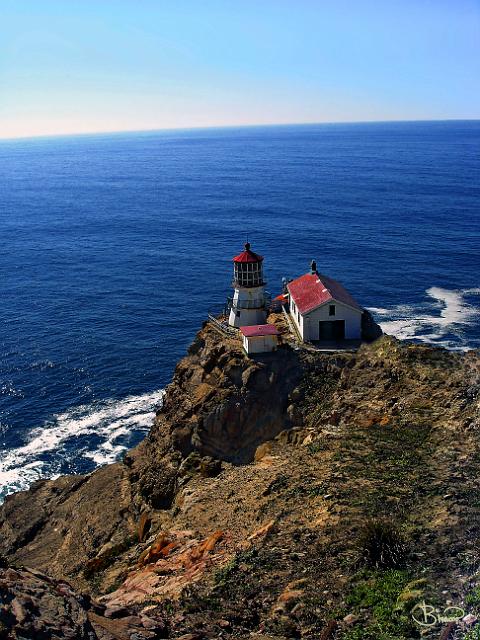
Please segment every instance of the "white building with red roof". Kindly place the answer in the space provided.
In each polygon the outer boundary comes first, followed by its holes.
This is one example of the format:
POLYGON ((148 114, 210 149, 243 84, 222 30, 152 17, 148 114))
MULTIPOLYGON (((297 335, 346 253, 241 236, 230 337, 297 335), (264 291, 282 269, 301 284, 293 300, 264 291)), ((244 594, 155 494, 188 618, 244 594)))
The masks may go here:
POLYGON ((316 264, 313 260, 311 272, 300 277, 288 283, 287 287, 290 304, 290 314, 303 341, 315 341, 336 342, 344 340, 360 340, 362 333, 362 320, 363 310, 346 289, 336 280, 318 273, 316 268, 316 264))
POLYGON ((254 325, 262 325, 266 319, 266 309, 265 286, 263 271, 263 257, 255 253, 251 249, 250 243, 246 242, 244 246, 244 251, 233 258, 234 270, 234 277, 232 285, 234 289, 234 294, 232 299, 229 317, 229 325, 237 328, 254 325))
POLYGON ((242 340, 244 348, 247 354, 271 352, 277 350, 279 333, 278 329, 272 324, 262 324, 264 325, 243 326, 239 329, 242 335, 242 340))

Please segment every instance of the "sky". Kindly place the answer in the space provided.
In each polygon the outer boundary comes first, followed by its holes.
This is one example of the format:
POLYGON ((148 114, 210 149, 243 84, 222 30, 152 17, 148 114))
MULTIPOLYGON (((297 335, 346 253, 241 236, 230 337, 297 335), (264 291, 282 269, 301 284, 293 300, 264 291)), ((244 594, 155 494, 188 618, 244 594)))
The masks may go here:
POLYGON ((92 132, 216 126, 356 121, 480 118, 480 0, 0 0, 0 138, 92 132))

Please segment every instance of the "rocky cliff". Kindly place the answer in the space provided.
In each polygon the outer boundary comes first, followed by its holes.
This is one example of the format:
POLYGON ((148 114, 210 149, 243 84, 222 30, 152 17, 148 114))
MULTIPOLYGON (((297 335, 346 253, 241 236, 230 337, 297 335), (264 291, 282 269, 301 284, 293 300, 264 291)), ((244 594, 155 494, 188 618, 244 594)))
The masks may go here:
MULTIPOLYGON (((459 354, 429 347, 406 345, 386 336, 354 353, 324 353, 284 345, 275 353, 248 359, 237 340, 223 337, 206 324, 177 368, 149 436, 120 462, 90 474, 37 482, 30 490, 8 497, 0 512, 0 551, 9 567, 0 574, 0 602, 0 637, 17 637, 200 638, 415 638, 421 633, 410 612, 422 598, 441 607, 453 603, 472 615, 457 628, 471 623, 480 604, 478 537, 480 449, 480 358, 477 352, 459 354), (57 635, 28 636, 31 613, 12 618, 12 601, 23 599, 32 580, 42 580, 48 592, 67 581, 75 635, 56 630, 57 635), (17 581, 19 593, 11 591, 17 581)), ((430 637, 438 637, 442 624, 438 621, 430 637)))

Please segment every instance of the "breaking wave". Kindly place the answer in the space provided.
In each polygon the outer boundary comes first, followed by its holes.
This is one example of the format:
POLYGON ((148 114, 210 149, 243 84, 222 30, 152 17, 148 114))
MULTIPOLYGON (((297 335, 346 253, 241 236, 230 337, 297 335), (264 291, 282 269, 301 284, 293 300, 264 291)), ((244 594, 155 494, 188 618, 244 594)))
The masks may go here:
POLYGON ((437 287, 432 287, 426 290, 426 299, 424 303, 408 305, 399 305, 389 309, 381 308, 369 308, 384 332, 400 339, 433 344, 456 350, 466 350, 480 346, 467 341, 465 329, 480 321, 480 288, 474 288, 459 290, 450 290, 437 287))
POLYGON ((54 478, 63 473, 77 473, 91 471, 95 467, 113 462, 128 448, 136 444, 149 429, 152 423, 155 409, 162 405, 164 393, 163 389, 154 392, 135 396, 130 396, 120 400, 111 399, 74 407, 63 413, 57 414, 42 426, 31 431, 27 442, 21 446, 8 450, 0 460, 0 500, 10 493, 27 488, 36 480, 43 478, 54 478))

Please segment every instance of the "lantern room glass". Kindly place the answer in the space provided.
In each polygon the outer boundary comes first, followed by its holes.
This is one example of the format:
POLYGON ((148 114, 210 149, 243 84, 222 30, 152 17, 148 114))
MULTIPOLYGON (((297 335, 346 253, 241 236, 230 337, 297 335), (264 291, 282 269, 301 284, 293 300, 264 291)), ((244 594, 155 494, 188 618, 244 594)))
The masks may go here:
POLYGON ((236 284, 243 287, 252 287, 261 286, 264 284, 263 279, 263 267, 262 262, 250 262, 242 263, 234 263, 234 279, 236 284))

